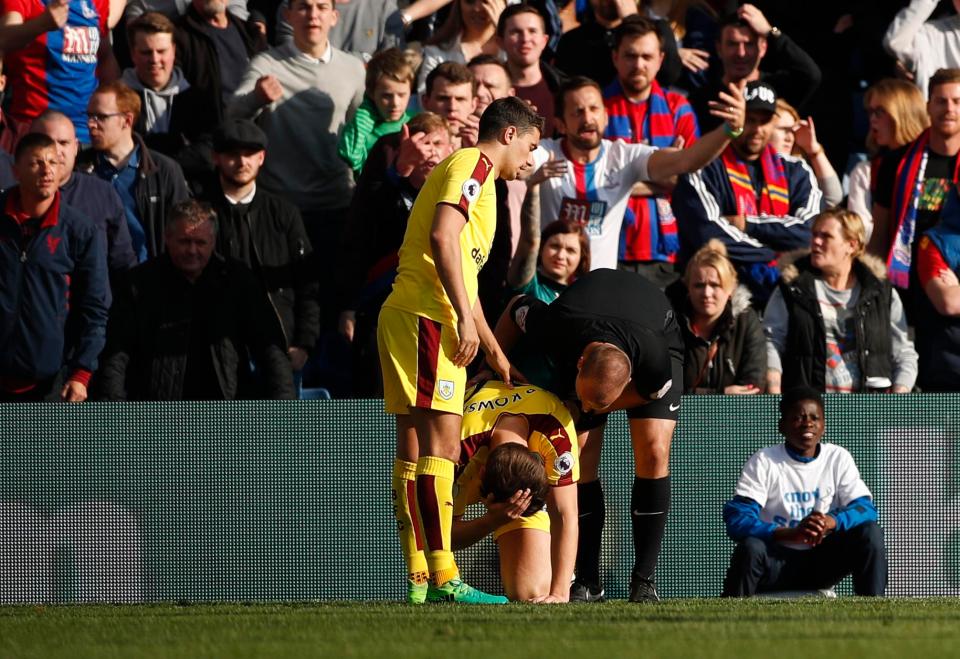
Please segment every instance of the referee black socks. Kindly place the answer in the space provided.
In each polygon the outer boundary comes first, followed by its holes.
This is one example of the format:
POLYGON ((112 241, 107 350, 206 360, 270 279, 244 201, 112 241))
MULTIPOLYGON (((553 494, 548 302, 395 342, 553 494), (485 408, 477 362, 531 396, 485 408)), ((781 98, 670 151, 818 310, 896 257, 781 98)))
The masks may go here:
POLYGON ((647 479, 635 477, 631 497, 631 517, 635 554, 634 574, 640 577, 652 580, 661 548, 670 504, 670 476, 658 479, 647 479))
POLYGON ((578 498, 579 525, 578 548, 575 571, 577 582, 599 589, 600 583, 600 558, 601 540, 605 517, 605 504, 601 482, 597 480, 592 482, 578 484, 577 492, 578 498))

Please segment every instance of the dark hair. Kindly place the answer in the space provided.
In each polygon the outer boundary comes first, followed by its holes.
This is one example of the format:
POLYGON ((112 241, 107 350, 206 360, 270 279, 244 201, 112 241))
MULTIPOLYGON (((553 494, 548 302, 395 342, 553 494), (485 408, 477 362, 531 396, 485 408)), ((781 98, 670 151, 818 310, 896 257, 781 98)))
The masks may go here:
POLYGON ((784 392, 783 393, 779 402, 779 410, 782 419, 796 403, 803 401, 811 400, 816 402, 822 412, 824 408, 824 404, 822 392, 817 389, 804 385, 794 387, 784 392))
POLYGON ((453 84, 463 84, 470 83, 473 94, 476 95, 477 85, 477 81, 471 70, 462 64, 454 62, 443 62, 430 71, 426 78, 425 87, 425 93, 427 97, 431 96, 434 83, 437 78, 442 78, 453 84))
POLYGON ((166 16, 157 12, 146 12, 132 21, 127 26, 127 37, 131 50, 134 46, 137 34, 141 33, 151 36, 155 34, 169 34, 173 37, 175 30, 175 24, 166 16))
POLYGON ((372 97, 377 82, 383 77, 396 82, 405 83, 412 88, 415 78, 415 70, 405 52, 398 48, 389 48, 376 53, 367 64, 365 83, 365 90, 368 96, 372 97))
POLYGON ((33 132, 26 134, 20 139, 15 148, 14 159, 17 163, 23 154, 29 151, 41 148, 56 148, 56 142, 45 133, 33 132))
POLYGON ((579 277, 588 273, 590 269, 590 247, 589 240, 584 225, 576 221, 564 219, 560 219, 550 223, 542 230, 541 237, 541 251, 549 238, 558 234, 573 234, 577 235, 580 246, 580 260, 574 276, 579 277))
POLYGON ((662 37, 654 21, 638 14, 626 17, 622 22, 613 32, 613 39, 612 50, 617 51, 624 40, 644 36, 651 33, 655 35, 659 46, 662 52, 663 46, 662 37))
POLYGON ((506 7, 501 13, 496 28, 496 33, 498 37, 503 38, 506 28, 506 22, 511 18, 520 14, 527 13, 535 15, 540 19, 545 35, 547 31, 546 20, 537 8, 529 4, 513 4, 506 7))
POLYGON ((473 66, 492 65, 500 67, 504 72, 508 81, 512 84, 510 71, 504 61, 495 56, 486 53, 482 53, 472 58, 467 64, 467 67, 472 69, 473 66))
POLYGON ((531 503, 522 516, 529 517, 543 508, 548 492, 548 485, 542 458, 537 454, 530 451, 526 446, 516 443, 507 443, 495 448, 488 456, 480 486, 480 492, 485 496, 493 495, 494 500, 498 502, 508 501, 518 490, 530 489, 532 497, 531 503))
POLYGON ((593 87, 603 98, 603 91, 599 84, 593 79, 583 76, 573 76, 562 83, 556 94, 555 101, 555 116, 563 118, 565 107, 565 98, 566 94, 586 87, 593 87))
POLYGON ((535 128, 542 134, 544 127, 544 119, 533 110, 528 103, 516 97, 505 97, 494 101, 487 106, 480 119, 478 137, 479 141, 495 140, 500 131, 510 126, 516 127, 519 133, 526 133, 535 128))
POLYGON ((719 17, 717 24, 717 42, 721 41, 724 29, 728 27, 744 28, 753 31, 752 27, 735 12, 731 12, 719 17))
POLYGON ((960 69, 956 68, 940 68, 929 78, 928 90, 932 90, 936 87, 941 85, 955 83, 960 83, 960 69))

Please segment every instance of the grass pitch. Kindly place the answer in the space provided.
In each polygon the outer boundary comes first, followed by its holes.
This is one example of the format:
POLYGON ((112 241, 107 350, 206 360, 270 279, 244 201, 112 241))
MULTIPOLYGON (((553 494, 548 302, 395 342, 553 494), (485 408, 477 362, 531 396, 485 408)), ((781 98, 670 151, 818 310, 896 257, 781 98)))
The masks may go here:
POLYGON ((960 599, 871 600, 851 598, 838 600, 774 601, 674 600, 648 606, 615 601, 598 605, 473 607, 450 605, 414 607, 384 602, 265 605, 189 605, 0 607, 0 658, 154 657, 450 657, 454 659, 516 657, 619 657, 694 658, 723 657, 776 659, 826 657, 833 659, 899 657, 917 659, 960 656, 960 599))

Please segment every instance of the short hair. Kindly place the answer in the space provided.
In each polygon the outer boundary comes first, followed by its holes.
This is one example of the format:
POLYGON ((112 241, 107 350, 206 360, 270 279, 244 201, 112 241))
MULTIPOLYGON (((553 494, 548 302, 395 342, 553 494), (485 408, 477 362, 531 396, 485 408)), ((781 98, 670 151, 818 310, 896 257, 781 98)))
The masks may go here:
POLYGON ((505 34, 507 21, 515 16, 526 13, 536 15, 540 20, 545 34, 547 31, 547 26, 546 21, 540 11, 533 5, 522 3, 508 5, 501 13, 496 28, 496 32, 497 36, 503 38, 505 34))
POLYGON ((928 90, 932 93, 932 91, 935 87, 946 84, 956 83, 960 83, 960 68, 941 68, 934 73, 929 80, 928 90))
POLYGON ((112 81, 100 85, 93 93, 93 95, 110 94, 115 94, 118 111, 122 113, 128 113, 133 115, 133 124, 135 125, 139 118, 141 110, 141 100, 138 93, 125 84, 119 81, 112 81))
POLYGON ((555 116, 562 118, 565 110, 565 96, 569 93, 588 87, 595 89, 602 98, 603 92, 599 84, 594 80, 588 77, 582 76, 572 76, 562 83, 556 94, 555 101, 555 116))
POLYGON ((509 69, 504 61, 493 55, 485 53, 482 53, 472 58, 467 64, 467 68, 471 68, 475 66, 491 65, 500 67, 504 72, 509 83, 512 84, 511 75, 509 69))
POLYGON ((536 129, 542 134, 544 129, 544 119, 535 112, 525 100, 509 96, 492 101, 484 111, 480 119, 478 134, 478 141, 486 141, 495 140, 500 131, 510 126, 515 126, 520 134, 536 129))
POLYGON ((692 279, 695 270, 699 268, 711 267, 717 271, 721 286, 725 291, 731 291, 735 289, 738 283, 737 271, 728 257, 727 249, 724 243, 717 239, 711 239, 693 255, 687 264, 684 273, 684 282, 689 285, 692 279))
POLYGON ((824 401, 822 392, 812 387, 804 385, 800 385, 789 389, 783 393, 778 405, 781 418, 782 420, 789 410, 796 404, 803 401, 811 400, 816 402, 822 412, 824 409, 824 401))
POLYGON ((518 490, 530 490, 532 499, 530 505, 521 515, 527 517, 532 515, 543 508, 549 489, 542 458, 537 454, 530 451, 526 446, 516 443, 507 443, 499 446, 489 453, 480 486, 480 493, 485 496, 493 495, 494 500, 498 502, 508 501, 518 490))
POLYGON ((22 156, 27 152, 42 148, 56 148, 56 142, 45 133, 31 132, 24 135, 18 142, 15 148, 14 157, 14 162, 19 162, 22 156))
POLYGON ((445 118, 438 114, 429 111, 425 111, 416 115, 406 124, 411 136, 420 133, 424 133, 429 134, 439 130, 445 130, 453 137, 453 132, 450 125, 445 118))
MULTIPOLYGON (((913 141, 929 126, 930 122, 922 92, 916 85, 908 81, 892 78, 887 78, 878 81, 868 88, 864 96, 864 105, 867 109, 873 103, 883 108, 894 124, 894 143, 889 148, 898 148, 913 141)), ((867 148, 875 152, 878 147, 873 140, 872 134, 867 136, 867 148)))
POLYGON ((367 65, 365 85, 367 95, 372 97, 376 84, 382 77, 393 81, 407 84, 412 88, 415 77, 415 70, 405 52, 398 48, 389 48, 375 54, 367 65))
POLYGON ((720 17, 717 23, 717 43, 722 40, 723 31, 729 27, 733 27, 745 29, 757 34, 750 24, 743 19, 735 12, 730 12, 720 17))
POLYGON ((37 125, 39 123, 43 123, 55 121, 61 121, 66 122, 75 130, 72 120, 63 112, 49 108, 47 108, 42 112, 31 122, 31 126, 37 125))
POLYGON ((631 377, 632 365, 628 356, 621 350, 612 345, 601 344, 593 347, 584 358, 580 373, 584 377, 600 382, 611 387, 616 383, 626 384, 631 377))
POLYGON ((655 34, 658 44, 662 52, 663 46, 663 41, 662 36, 654 21, 644 16, 637 14, 626 17, 613 33, 612 51, 617 51, 624 40, 636 38, 644 36, 648 34, 655 34))
POLYGON ((829 219, 834 219, 840 224, 841 232, 845 240, 854 240, 857 244, 857 248, 853 254, 853 258, 857 258, 864 253, 866 244, 866 233, 863 221, 857 213, 844 209, 836 208, 826 210, 822 212, 814 218, 811 224, 811 229, 820 223, 829 219))
POLYGON ((590 270, 590 248, 589 237, 587 236, 585 226, 579 222, 573 220, 559 219, 550 223, 542 230, 541 237, 541 251, 548 239, 555 235, 562 234, 576 234, 580 247, 580 260, 577 268, 574 273, 575 278, 587 274, 590 270))
POLYGON ((173 36, 175 32, 175 24, 166 16, 157 12, 148 12, 141 15, 129 23, 126 27, 128 42, 132 49, 137 35, 141 33, 148 35, 161 34, 169 34, 173 36))
POLYGON ((466 65, 454 62, 443 62, 430 71, 426 78, 425 87, 425 93, 427 97, 431 96, 435 80, 438 78, 442 78, 452 84, 465 84, 469 83, 473 94, 476 95, 477 85, 477 81, 474 75, 466 65))
POLYGON ((169 234, 177 223, 182 222, 188 227, 195 227, 211 221, 215 235, 217 231, 217 217, 216 213, 210 204, 194 199, 189 199, 176 203, 170 210, 164 229, 165 234, 169 234))

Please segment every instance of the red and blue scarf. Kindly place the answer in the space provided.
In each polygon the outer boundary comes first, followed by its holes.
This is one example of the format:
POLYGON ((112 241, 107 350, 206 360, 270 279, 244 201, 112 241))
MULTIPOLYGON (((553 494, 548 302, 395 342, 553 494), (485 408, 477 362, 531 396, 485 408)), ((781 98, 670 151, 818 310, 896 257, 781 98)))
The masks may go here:
MULTIPOLYGON (((688 114, 693 120, 692 109, 685 103, 674 112, 670 104, 667 94, 656 81, 652 81, 650 95, 646 103, 633 103, 626 97, 618 80, 614 80, 604 92, 605 105, 609 120, 605 135, 609 139, 622 139, 631 143, 645 143, 658 148, 665 148, 674 145, 681 118, 688 114)), ((630 197, 621 235, 620 260, 639 261, 655 259, 658 253, 672 262, 679 247, 676 222, 667 197, 630 197), (656 217, 658 231, 655 237, 649 228, 649 236, 640 235, 644 227, 656 217), (652 244, 655 238, 659 245, 652 244)), ((690 146, 691 140, 684 146, 690 146)), ((694 125, 693 134, 697 132, 694 125)))
MULTIPOLYGON (((899 288, 906 289, 909 285, 909 275, 912 257, 912 244, 915 235, 919 201, 924 185, 924 176, 928 160, 929 130, 928 128, 909 146, 898 166, 892 200, 892 208, 896 222, 896 228, 887 258, 888 277, 893 284, 899 288)), ((952 179, 955 184, 958 179, 958 168, 954 168, 952 179)))
POLYGON ((789 188, 783 161, 772 147, 768 145, 760 155, 764 181, 759 201, 746 165, 739 157, 731 146, 727 147, 721 156, 736 200, 736 211, 738 215, 751 216, 763 215, 780 216, 788 215, 790 210, 789 188))

